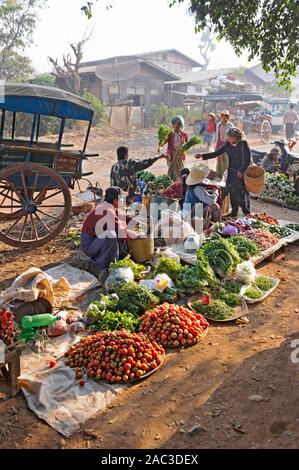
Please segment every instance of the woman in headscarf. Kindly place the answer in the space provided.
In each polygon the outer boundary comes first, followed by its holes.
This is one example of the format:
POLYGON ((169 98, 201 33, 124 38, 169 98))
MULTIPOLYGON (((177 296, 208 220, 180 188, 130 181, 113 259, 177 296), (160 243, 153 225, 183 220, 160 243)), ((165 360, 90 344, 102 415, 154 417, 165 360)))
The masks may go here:
POLYGON ((186 155, 181 151, 182 147, 188 140, 188 134, 183 130, 185 123, 184 119, 181 115, 177 115, 172 118, 172 122, 173 130, 170 134, 167 141, 167 153, 169 157, 168 164, 168 173, 173 181, 177 181, 180 177, 180 170, 184 167, 184 163, 186 159, 186 155))
MULTIPOLYGON (((230 115, 229 110, 224 110, 221 114, 221 121, 217 124, 216 131, 216 150, 224 146, 228 139, 228 133, 230 129, 234 127, 233 123, 229 121, 230 115)), ((224 174, 228 167, 228 157, 225 153, 218 156, 217 161, 216 170, 220 178, 222 178, 224 174)))
POLYGON ((231 217, 237 217, 240 206, 241 207, 244 215, 250 214, 250 195, 245 186, 244 178, 244 174, 251 162, 251 152, 247 142, 244 138, 244 135, 240 129, 233 128, 228 131, 228 140, 224 145, 214 152, 203 154, 199 154, 195 155, 195 158, 201 158, 204 160, 212 159, 226 153, 228 157, 228 174, 226 186, 226 191, 230 195, 232 210, 231 217))

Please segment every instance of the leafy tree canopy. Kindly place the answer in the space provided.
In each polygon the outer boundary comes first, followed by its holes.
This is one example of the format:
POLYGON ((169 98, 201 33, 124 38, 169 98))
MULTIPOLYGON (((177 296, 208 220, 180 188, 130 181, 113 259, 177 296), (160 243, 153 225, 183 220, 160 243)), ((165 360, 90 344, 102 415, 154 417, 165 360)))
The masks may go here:
POLYGON ((32 42, 32 35, 36 26, 38 9, 45 4, 46 0, 0 0, 0 79, 22 81, 26 80, 32 71, 30 59, 24 53, 24 49, 32 42))
POLYGON ((299 28, 299 0, 232 0, 228 1, 210 0, 168 0, 171 8, 176 4, 186 3, 191 13, 195 15, 196 33, 208 28, 217 35, 218 39, 225 39, 232 45, 236 54, 240 56, 242 52, 248 51, 250 60, 258 57, 261 61, 263 67, 266 72, 273 70, 276 74, 278 84, 286 88, 291 88, 291 78, 296 76, 296 68, 299 64, 299 50, 298 46, 299 28))

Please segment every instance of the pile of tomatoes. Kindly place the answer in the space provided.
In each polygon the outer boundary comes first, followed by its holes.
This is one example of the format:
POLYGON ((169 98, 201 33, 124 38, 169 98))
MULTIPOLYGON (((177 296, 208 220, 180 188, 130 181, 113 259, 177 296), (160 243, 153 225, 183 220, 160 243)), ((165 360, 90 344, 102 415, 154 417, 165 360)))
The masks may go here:
POLYGON ((185 307, 166 303, 165 303, 150 311, 146 312, 142 319, 140 331, 146 334, 151 340, 159 342, 165 347, 184 347, 196 344, 200 339, 209 325, 205 318, 201 315, 196 313, 185 307))
POLYGON ((165 352, 162 346, 154 341, 150 341, 148 337, 141 333, 131 333, 125 330, 120 331, 104 332, 99 332, 93 335, 82 338, 80 342, 70 347, 65 354, 67 358, 65 364, 76 369, 76 378, 83 383, 83 367, 86 369, 89 376, 98 380, 104 380, 113 383, 124 383, 141 378, 145 375, 154 370, 161 364, 164 358, 165 352))
POLYGON ((14 319, 13 313, 9 310, 6 310, 4 307, 0 312, 0 338, 4 343, 4 344, 8 346, 14 343, 15 336, 14 319))

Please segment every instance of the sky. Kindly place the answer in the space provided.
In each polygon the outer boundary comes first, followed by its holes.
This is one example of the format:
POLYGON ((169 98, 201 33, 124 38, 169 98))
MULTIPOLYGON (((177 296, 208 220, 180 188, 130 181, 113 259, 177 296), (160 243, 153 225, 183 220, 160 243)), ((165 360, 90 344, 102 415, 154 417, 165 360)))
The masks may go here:
MULTIPOLYGON (((167 0, 110 0, 114 8, 107 10, 104 6, 109 0, 101 0, 95 2, 92 20, 88 20, 80 9, 86 0, 48 0, 48 6, 40 13, 40 20, 35 31, 33 45, 26 51, 33 63, 35 70, 40 73, 52 70, 47 57, 61 58, 63 53, 69 52, 69 42, 78 42, 86 33, 93 29, 91 41, 86 45, 84 61, 101 59, 118 55, 123 55, 147 52, 156 50, 174 48, 200 62, 200 54, 198 48, 200 40, 200 34, 194 34, 194 18, 187 13, 187 4, 169 8, 167 0)), ((229 44, 222 41, 217 46, 213 54, 210 69, 225 67, 238 67, 248 65, 247 56, 237 57, 229 44)), ((256 61, 249 65, 256 65, 256 61)))

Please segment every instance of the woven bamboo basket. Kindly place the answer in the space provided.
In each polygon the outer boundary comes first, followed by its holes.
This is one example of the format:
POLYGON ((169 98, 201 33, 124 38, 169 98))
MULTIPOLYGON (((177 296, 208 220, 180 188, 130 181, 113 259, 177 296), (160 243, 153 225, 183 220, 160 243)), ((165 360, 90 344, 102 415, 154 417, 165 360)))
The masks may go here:
POLYGON ((127 246, 132 258, 136 262, 141 263, 149 261, 153 258, 154 252, 154 237, 147 237, 149 238, 137 239, 127 239, 127 246))
POLYGON ((244 175, 244 179, 245 185, 247 191, 253 193, 259 193, 263 191, 265 183, 265 178, 266 174, 265 170, 261 167, 254 165, 250 165, 252 166, 249 166, 244 175))

